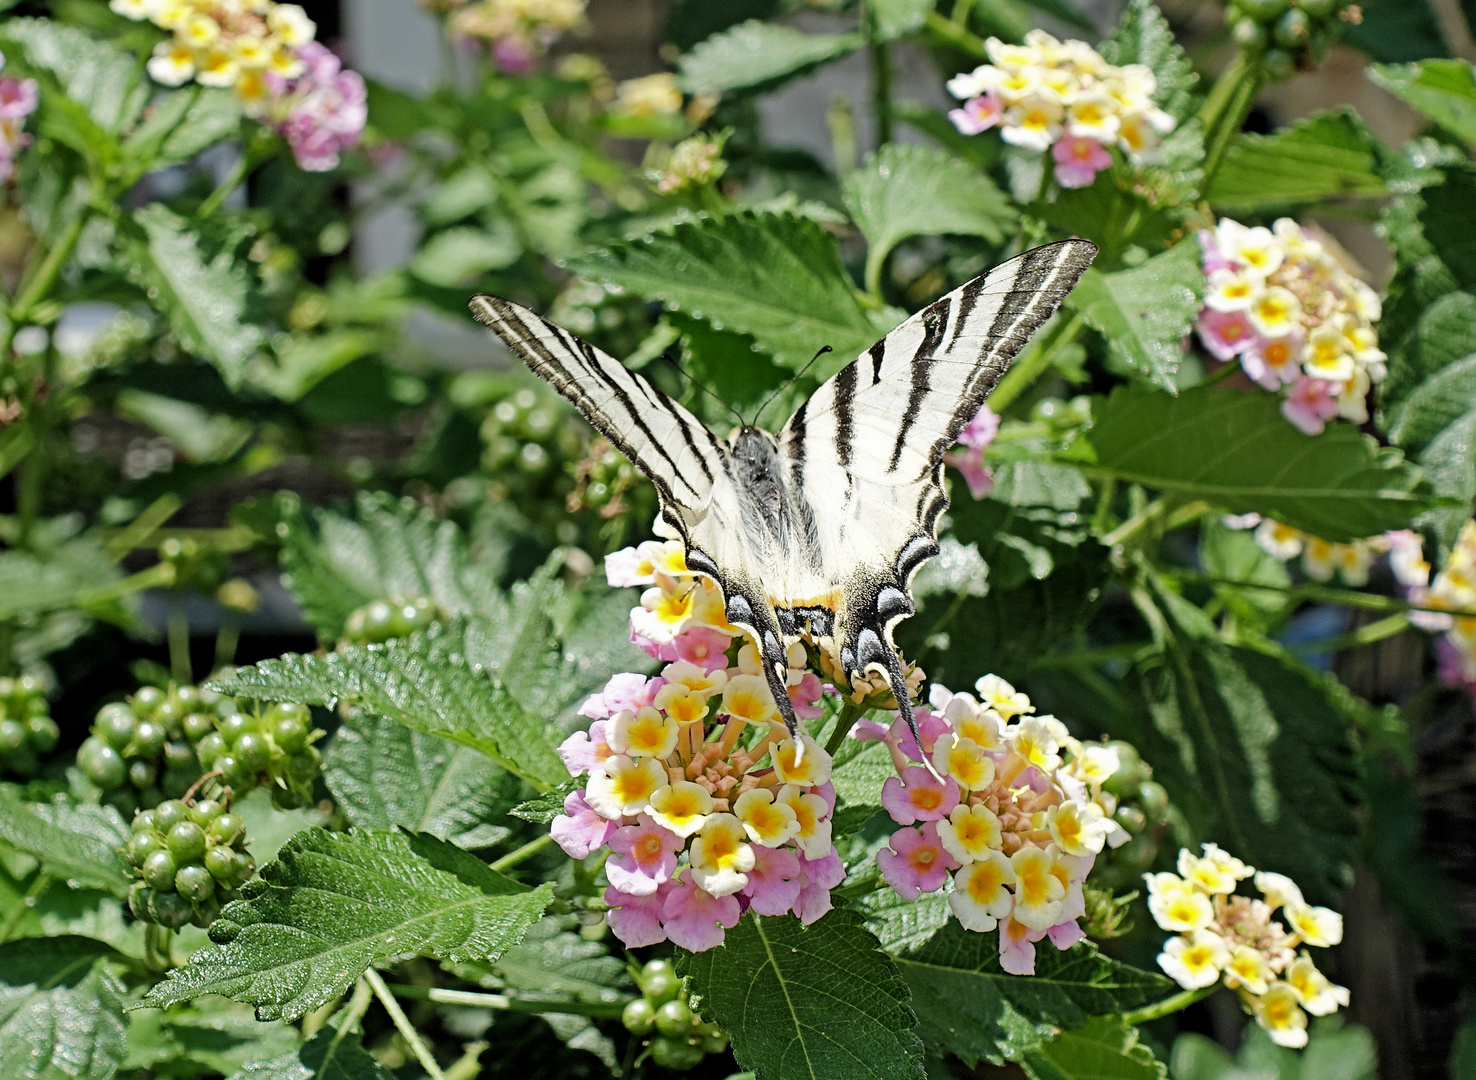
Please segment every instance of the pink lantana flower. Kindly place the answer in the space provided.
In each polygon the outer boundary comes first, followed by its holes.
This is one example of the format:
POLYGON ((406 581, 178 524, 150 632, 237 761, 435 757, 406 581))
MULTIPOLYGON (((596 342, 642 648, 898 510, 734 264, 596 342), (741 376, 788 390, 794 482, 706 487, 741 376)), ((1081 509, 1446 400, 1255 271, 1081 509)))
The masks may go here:
POLYGON ((662 924, 665 902, 676 886, 670 881, 664 883, 651 895, 638 895, 626 893, 613 887, 606 888, 603 899, 609 907, 606 916, 611 930, 627 947, 634 948, 657 944, 668 939, 662 924))
POLYGON ((672 942, 692 952, 697 952, 712 948, 724 941, 724 930, 735 926, 741 917, 741 906, 736 896, 714 897, 689 880, 678 883, 665 894, 662 911, 664 933, 672 942))
POLYGON ((614 830, 608 841, 613 856, 607 860, 605 870, 611 886, 632 895, 649 895, 655 893, 660 885, 670 879, 677 868, 677 854, 685 845, 685 840, 657 824, 646 813, 638 815, 636 825, 623 826, 614 830))
POLYGON ((1293 384, 1281 406, 1282 414, 1307 435, 1315 435, 1322 432, 1327 422, 1338 414, 1338 402, 1332 384, 1308 377, 1301 377, 1293 384))
POLYGON ((959 787, 951 777, 942 781, 921 766, 909 766, 902 771, 901 777, 890 777, 884 782, 881 798, 882 807, 900 824, 910 825, 918 821, 935 821, 947 817, 959 801, 959 787))
POLYGON ((670 643, 658 646, 657 658, 667 661, 688 661, 710 672, 727 667, 726 653, 732 642, 731 638, 717 630, 707 627, 694 627, 670 643))
POLYGON ((967 450, 945 455, 945 461, 958 469, 963 476, 974 498, 984 498, 992 490, 994 479, 992 473, 984 463, 984 452, 996 436, 1001 418, 985 405, 959 434, 956 441, 967 450))
POLYGON ((659 678, 653 679, 639 673, 621 673, 612 677, 600 692, 589 696, 581 706, 579 715, 604 720, 626 709, 634 712, 653 703, 656 695, 664 684, 664 680, 659 678))
POLYGON ((1065 134, 1052 146, 1051 154, 1056 163, 1055 178, 1063 188, 1079 188, 1089 186, 1094 180, 1097 173, 1111 166, 1113 160, 1109 151, 1094 139, 1065 134))
POLYGON ((1208 351, 1218 360, 1228 361, 1244 353, 1258 341, 1259 337, 1244 311, 1221 312, 1206 308, 1201 313, 1196 328, 1200 340, 1208 351))
POLYGON ((792 707, 797 717, 803 720, 818 719, 824 712, 818 703, 824 688, 820 678, 812 672, 808 672, 787 688, 792 707))
POLYGON ((794 850, 786 848, 772 848, 757 846, 755 850, 755 866, 748 874, 748 884, 741 893, 749 898, 751 908, 760 915, 779 916, 785 915, 797 901, 802 890, 800 859, 794 850))
POLYGON ((968 98, 961 107, 951 110, 948 115, 957 130, 963 135, 977 135, 998 125, 1003 117, 1003 104, 996 91, 992 90, 985 94, 968 98))
POLYGON ((890 839, 890 848, 879 851, 875 859, 883 877, 904 900, 916 900, 922 892, 933 892, 942 887, 950 871, 959 869, 961 865, 943 846, 939 838, 935 821, 930 821, 919 828, 902 828, 893 833, 890 839))
POLYGON ((39 101, 38 83, 33 79, 20 79, 10 76, 2 76, 0 80, 0 119, 22 119, 35 111, 39 101))
POLYGON ((1232 260, 1221 250, 1216 242, 1213 230, 1201 229, 1197 237, 1203 252, 1202 269, 1207 276, 1217 270, 1226 269, 1233 269, 1237 264, 1232 260))
POLYGON ((555 817, 550 826, 550 832, 554 840, 566 854, 575 859, 584 859, 593 851, 607 844, 616 831, 616 823, 602 817, 589 806, 584 797, 584 789, 569 793, 564 800, 564 814, 555 817))
POLYGON ((844 866, 838 854, 832 849, 830 854, 819 860, 806 860, 802 854, 799 858, 801 889, 791 909, 805 926, 813 923, 832 909, 831 889, 839 885, 845 878, 844 866))
POLYGON ((1030 976, 1035 973, 1035 941, 1046 935, 1044 931, 1034 931, 1010 917, 999 921, 999 935, 1000 963, 1003 970, 1012 975, 1030 976))
POLYGON ((568 736, 559 747, 557 752, 571 776, 577 777, 590 771, 601 761, 613 753, 606 741, 604 720, 598 720, 586 731, 577 731, 568 736))

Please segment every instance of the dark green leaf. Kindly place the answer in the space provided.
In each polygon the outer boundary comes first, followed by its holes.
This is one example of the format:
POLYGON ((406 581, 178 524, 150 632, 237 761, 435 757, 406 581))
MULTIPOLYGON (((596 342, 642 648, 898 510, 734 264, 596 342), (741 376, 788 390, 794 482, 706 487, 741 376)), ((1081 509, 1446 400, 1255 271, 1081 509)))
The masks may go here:
POLYGON ((690 95, 741 89, 771 88, 817 66, 846 55, 864 43, 862 34, 812 34, 754 19, 707 38, 678 60, 682 89, 690 95))
POLYGON ((248 271, 228 248, 208 256, 188 221, 157 202, 136 212, 135 217, 148 239, 141 252, 147 276, 183 348, 212 363, 231 386, 238 386, 246 377, 248 361, 265 345, 265 332, 253 320, 254 291, 248 271))
POLYGON ((1348 43, 1362 50, 1375 60, 1386 62, 1405 62, 1450 55, 1438 19, 1428 0, 1367 0, 1359 5, 1363 15, 1361 23, 1343 26, 1343 36, 1348 43))
POLYGON ((1102 956, 1087 942, 1063 953, 1044 940, 1036 946, 1036 975, 1029 977, 1010 976, 999 967, 997 934, 971 933, 952 920, 921 946, 896 958, 898 966, 911 989, 920 1021, 920 1032, 930 1048, 955 1054, 971 1065, 983 1059, 998 1064, 1041 1046, 1059 1029, 1081 1028, 1091 1017, 1122 1012, 1168 996, 1173 984, 1161 976, 1132 968, 1102 956))
POLYGON ((0 841, 41 861, 43 870, 59 881, 103 888, 119 896, 126 892, 129 881, 122 851, 129 839, 129 828, 114 809, 93 805, 74 805, 62 800, 51 803, 23 803, 16 787, 0 784, 0 841))
POLYGON ((467 965, 462 971, 487 989, 514 989, 520 998, 545 1002, 577 1002, 591 1004, 615 1004, 630 996, 631 980, 624 961, 611 955, 603 943, 586 940, 579 935, 577 916, 548 916, 531 927, 523 940, 491 964, 467 965), (486 974, 475 974, 481 968, 486 974))
POLYGON ((935 0, 867 0, 867 7, 869 11, 875 36, 881 40, 893 40, 914 32, 922 27, 927 16, 935 7, 935 0))
POLYGON ((211 1001, 205 1009, 190 1005, 177 1006, 167 1011, 137 1010, 128 1014, 128 1056, 123 1065, 123 1070, 144 1070, 162 1076, 193 1075, 186 1070, 230 1075, 249 1063, 297 1052, 300 1037, 294 1028, 281 1022, 262 1023, 256 1020, 248 1007, 222 1001, 211 1001))
POLYGON ((1451 169, 1446 172, 1444 183, 1425 188, 1420 194, 1424 204, 1418 215, 1422 238, 1449 270, 1461 288, 1476 292, 1476 217, 1471 214, 1472 199, 1476 197, 1476 174, 1464 169, 1451 169))
POLYGON ((1200 564, 1205 573, 1213 577, 1237 583, 1237 586, 1216 586, 1216 593, 1240 618, 1254 623, 1285 612, 1293 601, 1285 590, 1290 584, 1290 576, 1286 564, 1261 548, 1252 531, 1231 529, 1217 521, 1201 522, 1199 549, 1200 564), (1264 589, 1252 588, 1259 585, 1268 587, 1264 589))
POLYGON ((486 847, 505 838, 509 829, 497 823, 520 795, 521 784, 476 750, 407 728, 390 720, 354 709, 338 729, 325 762, 325 782, 352 824, 365 828, 388 829, 398 826, 413 832, 426 832, 466 848, 486 847))
POLYGON ((1137 1030, 1113 1016, 1096 1017, 1082 1028, 1064 1033, 1025 1055, 1021 1063, 1032 1080, 1163 1080, 1168 1075, 1164 1065, 1157 1061, 1149 1048, 1140 1044, 1137 1030))
POLYGON ((236 671, 231 677, 211 683, 223 692, 256 699, 326 705, 346 700, 405 726, 473 748, 543 790, 561 783, 568 775, 554 749, 547 717, 526 712, 519 699, 468 661, 467 627, 460 622, 379 646, 351 647, 324 656, 291 654, 236 671))
POLYGON ((1118 388, 1098 411, 1089 438, 1099 468, 1116 477, 1190 499, 1202 499, 1233 513, 1257 512, 1332 542, 1345 542, 1402 527, 1432 503, 1429 486, 1410 465, 1379 454, 1374 443, 1350 424, 1332 423, 1320 436, 1303 435, 1284 418, 1273 395, 1212 387, 1194 388, 1176 397, 1136 388, 1118 388))
POLYGON ((420 249, 410 263, 410 270, 423 281, 448 288, 461 287, 469 281, 490 271, 503 269, 512 265, 521 255, 522 245, 512 224, 505 218, 498 217, 494 227, 484 228, 458 226, 436 233, 420 249))
POLYGON ((195 86, 170 92, 156 101, 149 113, 123 142, 122 149, 126 163, 139 175, 187 161, 210 146, 232 136, 240 126, 242 115, 237 98, 230 91, 195 86))
MULTIPOLYGON (((894 956, 920 948, 954 918, 943 892, 924 894, 914 901, 905 900, 889 887, 884 886, 851 902, 865 917, 867 926, 877 937, 881 948, 894 956)), ((859 882, 879 873, 873 857, 865 859, 851 869, 851 876, 859 882)))
POLYGON ((0 552, 0 619, 82 607, 93 615, 126 625, 132 623, 131 612, 116 597, 108 599, 109 587, 121 580, 122 574, 95 541, 79 537, 40 554, 13 550, 0 552))
POLYGON ((1221 165, 1211 181, 1206 197, 1217 209, 1246 211, 1277 205, 1314 202, 1335 198, 1378 198, 1389 193, 1378 171, 1378 141, 1350 109, 1319 113, 1271 135, 1241 135, 1230 143, 1221 165))
POLYGON ((343 1032, 329 1025, 299 1047, 247 1064, 231 1076, 229 1080, 393 1080, 394 1074, 376 1061, 362 1046, 358 1032, 343 1032))
POLYGON ((856 1077, 883 1080, 923 1080, 922 1047, 912 1028, 915 1022, 908 991, 891 958, 878 950, 876 940, 855 913, 839 908, 806 928, 792 917, 772 918, 747 914, 727 935, 723 947, 696 954, 679 954, 678 970, 689 976, 702 1013, 729 1034, 739 1066, 753 1070, 759 1080, 851 1080, 856 1077))
POLYGON ((1173 379, 1183 355, 1182 343, 1199 312, 1203 281, 1197 245, 1184 243, 1131 269, 1108 273, 1088 268, 1068 301, 1087 323, 1105 336, 1111 356, 1138 376, 1173 392, 1173 379))
POLYGON ((228 905, 210 930, 216 946, 202 951, 151 990, 142 1004, 160 1008, 205 994, 218 994, 256 1006, 259 1020, 294 1019, 337 997, 370 965, 399 955, 423 955, 448 961, 491 960, 516 943, 541 915, 552 895, 551 883, 529 890, 447 843, 428 836, 354 830, 342 835, 314 829, 296 835, 237 900, 228 905))
POLYGON ((1104 60, 1113 65, 1144 64, 1155 73, 1158 88, 1155 97, 1163 109, 1178 120, 1186 120, 1193 108, 1193 91, 1198 79, 1190 61, 1176 42, 1172 29, 1153 0, 1129 0, 1111 37, 1102 43, 1099 50, 1104 60))
POLYGON ((149 96, 149 87, 141 81, 142 66, 133 56, 109 44, 96 40, 79 28, 37 18, 8 19, 0 31, 5 39, 18 44, 24 65, 52 74, 70 99, 84 108, 88 116, 104 131, 116 135, 136 120, 149 96))
POLYGON ((102 966, 117 954, 105 943, 71 935, 58 937, 16 939, 0 945, 0 1058, 7 1080, 111 1080, 128 1051, 121 1002, 122 984, 102 966))
POLYGON ((1367 70, 1370 80, 1399 97, 1454 135, 1468 142, 1476 141, 1476 81, 1471 64, 1463 60, 1431 59, 1417 63, 1402 65, 1374 65, 1367 70))
POLYGON ((680 224, 670 232, 570 259, 567 267, 585 278, 618 285, 644 298, 662 300, 670 308, 730 330, 749 335, 781 365, 798 370, 825 344, 834 348, 832 371, 870 347, 879 334, 860 306, 841 263, 834 238, 810 218, 739 211, 724 217, 680 224))
POLYGON ((539 824, 548 824, 563 812, 563 803, 567 796, 582 785, 579 781, 571 778, 555 788, 541 794, 533 799, 522 802, 508 810, 509 814, 523 820, 539 824))

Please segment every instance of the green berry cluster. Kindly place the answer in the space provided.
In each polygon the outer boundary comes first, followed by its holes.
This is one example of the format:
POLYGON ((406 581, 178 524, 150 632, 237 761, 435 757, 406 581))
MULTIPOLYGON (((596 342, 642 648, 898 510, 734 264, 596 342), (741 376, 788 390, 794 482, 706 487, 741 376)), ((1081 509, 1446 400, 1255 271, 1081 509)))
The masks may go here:
POLYGON ((244 819, 228 810, 228 795, 225 803, 209 799, 197 801, 167 800, 134 815, 126 856, 134 881, 129 894, 129 907, 138 919, 176 930, 188 923, 206 928, 225 904, 236 897, 238 889, 254 874, 255 864, 245 849, 246 831, 244 819))
POLYGON ((582 448, 578 430, 567 422, 568 413, 549 393, 524 386, 506 395, 492 405, 483 422, 481 432, 484 448, 482 462, 484 470, 497 481, 512 487, 520 486, 514 477, 521 475, 526 483, 560 475, 562 462, 577 456, 582 448))
POLYGON ((571 469, 576 482, 575 490, 567 496, 567 505, 570 512, 593 510, 607 520, 623 514, 627 511, 627 492, 640 483, 641 477, 623 454, 619 453, 609 441, 598 437, 591 443, 587 457, 572 464, 571 469))
POLYGON ((685 1071, 699 1064, 706 1055, 723 1053, 728 1048, 728 1038, 716 1025, 704 1022, 692 1009, 684 983, 668 960, 656 959, 647 963, 634 977, 643 995, 626 1006, 622 1015, 622 1023, 634 1036, 652 1036, 647 1051, 657 1066, 674 1071, 685 1071))
POLYGON ((53 750, 59 741, 60 733, 58 726, 49 714, 49 707, 41 681, 30 675, 23 675, 16 678, 0 677, 0 775, 9 772, 28 778, 39 772, 39 758, 53 750))
POLYGON ((169 537, 160 544, 158 550, 160 561, 170 566, 173 571, 172 585, 176 588, 192 587, 204 593, 212 593, 219 588, 229 568, 229 562, 226 554, 212 545, 204 544, 192 538, 169 537))
POLYGON ((1240 48, 1259 58, 1262 69, 1272 79, 1281 80, 1321 62, 1338 34, 1343 20, 1357 18, 1355 5, 1345 0, 1230 0, 1225 15, 1233 38, 1240 48))
POLYGON ((429 626, 439 618, 440 613, 434 601, 430 597, 418 595, 410 596, 396 594, 382 599, 375 600, 353 611, 345 620, 343 637, 349 644, 360 645, 379 643, 393 639, 406 637, 429 626))
POLYGON ((279 809, 297 809, 311 802, 313 782, 321 771, 322 755, 312 743, 323 734, 312 726, 309 708, 298 704, 276 703, 251 713, 235 712, 220 718, 214 731, 202 738, 196 748, 201 766, 221 775, 223 782, 239 792, 257 786, 269 787, 273 804, 279 809))
POLYGON ((214 732, 219 721, 240 711, 236 700, 190 685, 171 685, 167 690, 152 686, 141 687, 128 701, 105 704, 97 713, 89 735, 77 752, 77 765, 84 775, 103 791, 103 800, 128 816, 140 807, 151 808, 166 799, 180 799, 203 773, 197 749, 202 740, 214 732))
POLYGON ((1167 791, 1152 779, 1152 769, 1127 742, 1112 742, 1119 755, 1119 768, 1103 785, 1104 790, 1118 799, 1113 817, 1132 837, 1116 849, 1104 849, 1093 870, 1091 882, 1106 889, 1119 889, 1139 883, 1141 874, 1153 865, 1169 827, 1171 807, 1167 791))

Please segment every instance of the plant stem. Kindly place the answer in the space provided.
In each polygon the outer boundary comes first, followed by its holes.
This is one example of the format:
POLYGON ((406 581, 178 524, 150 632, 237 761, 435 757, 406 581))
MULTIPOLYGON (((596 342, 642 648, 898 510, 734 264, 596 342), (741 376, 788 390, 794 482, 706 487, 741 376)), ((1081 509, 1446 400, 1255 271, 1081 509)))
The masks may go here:
POLYGON ((1451 610, 1413 604, 1387 596, 1309 583, 1285 586, 1255 583, 1217 577, 1190 570, 1176 570, 1176 575, 1184 580, 1211 585, 1224 585, 1255 591, 1279 592, 1302 599, 1386 612, 1426 611, 1458 618, 1476 618, 1476 611, 1451 610))
POLYGON ((1201 190, 1207 191, 1231 140, 1241 128, 1262 86, 1263 77, 1255 63, 1245 52, 1239 51, 1213 86, 1199 114, 1205 133, 1205 152, 1201 190))
POLYGON ((550 833, 539 836, 490 864, 493 870, 501 872, 525 860, 553 842, 553 838, 550 833))
POLYGON ((870 45, 870 51, 873 82, 873 105, 875 116, 878 148, 892 141, 893 134, 892 99, 892 68, 888 42, 876 41, 870 45))
POLYGON ((33 911, 40 897, 51 884, 52 878, 44 871, 39 871, 22 899, 0 927, 0 942, 8 941, 13 931, 27 912, 33 911))
POLYGON ((1407 614, 1401 612, 1391 615, 1347 633, 1314 641, 1298 642, 1287 646, 1289 651, 1296 654, 1325 653, 1372 644, 1396 635, 1411 626, 1407 614))
POLYGON ((996 413, 1002 413, 1050 367, 1051 360, 1056 349, 1074 340, 1084 324, 1081 314, 1076 312, 1069 318, 1058 317, 1046 333, 1028 348, 1026 354, 1015 363, 995 387, 988 400, 989 407, 996 413))
POLYGON ((145 926, 144 953, 144 961, 151 971, 162 974, 175 966, 172 954, 173 931, 159 925, 151 923, 145 926))
POLYGON ((1125 1024, 1136 1025, 1170 1015, 1204 999, 1220 988, 1218 983, 1210 986, 1181 992, 1155 1004, 1120 1014, 1120 1018, 1125 1024))
POLYGON ((190 636, 185 597, 181 590, 170 590, 167 623, 168 640, 171 674, 175 681, 183 685, 192 683, 192 668, 189 651, 190 645, 190 636))
POLYGON ((1111 548, 1123 543, 1147 527, 1155 520, 1168 512, 1170 506, 1163 496, 1149 504, 1113 530, 1100 538, 1100 543, 1104 546, 1111 548))
POLYGON ((218 671, 232 663, 239 643, 241 624, 240 615, 233 611, 225 611, 216 638, 215 653, 212 671, 218 671))
POLYGON ((162 496, 149 506, 127 526, 119 530, 105 543, 104 550, 109 560, 116 564, 132 551, 141 546, 180 508, 181 500, 177 495, 170 493, 162 496))
POLYGON ((60 239, 22 284, 16 299, 9 307, 9 323, 0 339, 0 359, 8 360, 15 333, 31 315, 33 308, 49 294, 95 210, 89 205, 82 207, 69 223, 60 239))
POLYGON ((444 1075, 434 1057, 424 1043, 379 974, 372 966, 364 971, 364 978, 389 1014, 397 1029, 432 1080, 444 1080, 444 1075))
POLYGON ((428 1000, 433 1002, 485 1008, 494 1010, 541 1014, 553 1013, 608 1018, 619 1016, 627 1003, 626 999, 616 1002, 552 1002, 528 1000, 497 994, 440 988, 429 988, 395 984, 387 988, 400 997, 428 1000))
POLYGON ((248 145, 243 147, 237 161, 225 178, 201 203, 196 211, 196 217, 202 219, 210 217, 218 210, 226 198, 242 184, 259 161, 249 148, 251 140, 247 140, 248 145))
POLYGON ((926 16, 924 27, 949 44, 981 59, 988 59, 988 53, 983 40, 967 30, 959 23, 951 20, 935 11, 929 11, 926 16))
POLYGON ((325 1059, 331 1061, 337 1046, 361 1021, 374 996, 369 985, 362 977, 356 983, 354 992, 348 1004, 325 1059))
POLYGON ((862 716, 865 710, 851 701, 845 701, 838 716, 836 726, 829 736, 825 749, 826 754, 833 757, 837 752, 856 721, 862 716))

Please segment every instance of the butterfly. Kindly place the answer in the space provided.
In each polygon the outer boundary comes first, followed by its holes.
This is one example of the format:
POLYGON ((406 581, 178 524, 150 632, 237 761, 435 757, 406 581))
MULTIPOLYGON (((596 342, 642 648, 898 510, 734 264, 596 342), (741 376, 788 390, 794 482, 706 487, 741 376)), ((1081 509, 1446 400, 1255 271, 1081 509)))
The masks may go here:
POLYGON ((481 294, 469 301, 473 315, 571 403, 656 486, 662 519, 684 541, 687 567, 709 576, 722 591, 727 619, 758 643, 767 683, 791 736, 799 731, 787 690, 787 646, 805 636, 837 658, 851 680, 875 671, 884 676, 915 739, 917 729, 892 628, 915 610, 909 587, 919 567, 937 552, 937 522, 949 504, 943 484, 944 456, 1031 336, 1053 313, 1098 252, 1089 241, 1069 240, 1033 249, 996 267, 923 308, 834 375, 797 409, 777 435, 744 423, 723 439, 655 385, 551 321, 507 300, 481 294))

